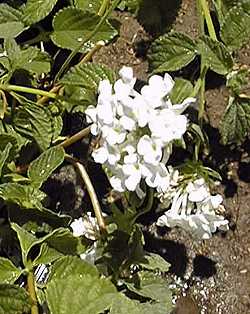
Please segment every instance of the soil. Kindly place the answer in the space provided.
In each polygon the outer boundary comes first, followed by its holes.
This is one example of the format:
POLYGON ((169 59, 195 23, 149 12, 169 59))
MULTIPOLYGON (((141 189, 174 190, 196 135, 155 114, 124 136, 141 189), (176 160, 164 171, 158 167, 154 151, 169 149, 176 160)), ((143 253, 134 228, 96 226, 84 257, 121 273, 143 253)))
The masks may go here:
MULTIPOLYGON (((234 314, 245 314, 250 313, 250 197, 249 191, 250 173, 250 141, 246 140, 240 147, 230 147, 220 144, 218 127, 224 110, 226 106, 228 94, 222 79, 211 72, 208 76, 206 95, 206 112, 207 116, 206 129, 210 138, 210 153, 204 161, 210 166, 221 173, 223 179, 222 184, 218 189, 224 196, 224 203, 230 223, 230 230, 225 234, 216 234, 212 239, 204 241, 198 241, 192 238, 182 230, 174 229, 161 235, 150 232, 150 225, 145 233, 146 245, 149 250, 159 253, 173 264, 169 275, 172 279, 175 290, 176 307, 174 313, 180 314, 197 313, 217 314, 221 313, 234 314)), ((144 81, 148 76, 148 64, 146 58, 146 53, 151 41, 171 26, 176 30, 183 32, 194 38, 198 36, 197 20, 194 0, 173 1, 153 1, 147 0, 138 14, 138 19, 133 18, 129 13, 117 13, 114 17, 120 24, 120 37, 111 44, 101 49, 94 57, 94 61, 105 64, 118 71, 123 65, 132 66, 137 77, 144 81), (152 13, 143 18, 143 10, 152 13), (170 17, 165 12, 171 12, 170 17)), ((247 45, 236 54, 237 63, 250 66, 250 53, 249 46, 247 45)))

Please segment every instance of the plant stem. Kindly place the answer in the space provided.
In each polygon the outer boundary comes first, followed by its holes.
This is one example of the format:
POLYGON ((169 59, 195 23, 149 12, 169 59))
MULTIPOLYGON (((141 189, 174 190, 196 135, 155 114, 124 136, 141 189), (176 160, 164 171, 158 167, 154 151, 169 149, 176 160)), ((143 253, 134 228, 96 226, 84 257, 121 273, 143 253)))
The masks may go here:
POLYGON ((27 87, 23 86, 4 84, 0 84, 0 90, 11 91, 15 91, 20 92, 33 94, 37 95, 46 96, 46 97, 55 99, 57 96, 57 94, 50 92, 45 91, 43 90, 32 88, 27 87))
MULTIPOLYGON (((41 105, 48 101, 50 97, 46 96, 41 97, 39 100, 38 98, 37 104, 41 105)), ((62 87, 61 85, 57 85, 53 87, 49 92, 50 93, 57 94, 61 87, 62 87)))
POLYGON ((213 40, 217 41, 217 37, 216 34, 212 20, 210 13, 209 7, 206 0, 198 0, 200 1, 200 5, 202 9, 202 11, 205 17, 206 22, 208 29, 209 35, 213 40))
POLYGON ((102 47, 105 45, 104 41, 100 41, 98 42, 97 42, 95 46, 80 60, 79 64, 85 63, 90 61, 95 53, 102 47))
POLYGON ((82 130, 70 137, 65 140, 59 144, 57 145, 64 148, 65 148, 73 144, 84 137, 88 135, 89 135, 90 131, 90 126, 82 130))
POLYGON ((38 305, 38 303, 35 288, 35 281, 33 271, 29 271, 27 279, 27 282, 28 292, 32 301, 31 310, 31 314, 39 314, 38 305))
POLYGON ((100 20, 94 29, 84 40, 75 50, 73 50, 65 61, 55 77, 54 81, 57 81, 62 75, 65 71, 68 66, 74 57, 84 46, 98 31, 107 18, 116 7, 119 3, 122 0, 114 0, 112 5, 110 7, 101 18, 100 20))
POLYGON ((65 159, 72 163, 77 169, 78 170, 81 177, 85 184, 91 200, 93 208, 101 234, 106 234, 106 227, 99 202, 94 188, 86 170, 82 163, 81 163, 74 158, 69 155, 65 155, 65 159))
POLYGON ((97 14, 100 16, 104 16, 103 15, 105 12, 109 4, 109 1, 111 0, 103 0, 103 1, 99 10, 97 14))

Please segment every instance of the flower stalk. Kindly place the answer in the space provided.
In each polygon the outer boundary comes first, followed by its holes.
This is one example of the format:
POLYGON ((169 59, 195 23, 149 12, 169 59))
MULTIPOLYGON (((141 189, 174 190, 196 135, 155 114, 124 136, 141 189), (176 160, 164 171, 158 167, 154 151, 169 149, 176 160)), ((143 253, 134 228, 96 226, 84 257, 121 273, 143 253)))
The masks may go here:
POLYGON ((65 159, 74 165, 78 171, 82 179, 85 184, 91 200, 93 208, 101 234, 106 234, 106 225, 103 216, 100 204, 97 197, 95 190, 87 172, 83 164, 78 161, 70 155, 65 155, 65 159))

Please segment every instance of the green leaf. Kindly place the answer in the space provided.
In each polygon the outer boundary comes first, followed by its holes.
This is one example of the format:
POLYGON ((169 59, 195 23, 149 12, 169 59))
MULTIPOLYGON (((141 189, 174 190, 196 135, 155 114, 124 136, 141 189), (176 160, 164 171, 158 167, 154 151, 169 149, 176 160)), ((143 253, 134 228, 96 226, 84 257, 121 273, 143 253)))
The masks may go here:
POLYGON ((250 101, 247 99, 243 99, 230 97, 228 105, 226 109, 220 125, 220 131, 222 138, 223 143, 226 144, 234 143, 238 143, 242 142, 245 137, 248 133, 250 129, 250 101))
POLYGON ((244 43, 249 39, 250 35, 250 14, 249 10, 250 2, 249 0, 247 1, 241 1, 230 9, 225 16, 221 29, 220 34, 223 41, 229 49, 234 50, 241 48, 244 43))
POLYGON ((23 185, 16 183, 6 183, 0 185, 0 198, 8 202, 17 203, 20 207, 28 209, 31 208, 36 208, 38 209, 42 207, 40 201, 45 197, 44 193, 32 187, 27 185, 23 185))
POLYGON ((236 71, 232 71, 232 72, 228 74, 226 86, 230 88, 236 96, 238 96, 242 93, 244 93, 244 89, 249 89, 248 86, 248 84, 250 76, 249 74, 250 74, 249 70, 247 68, 243 68, 236 71))
POLYGON ((52 276, 47 285, 46 294, 49 308, 51 314, 67 314, 71 312, 75 314, 79 314, 83 313, 90 314, 98 314, 109 308, 112 302, 112 298, 116 292, 114 285, 109 280, 100 278, 99 277, 97 269, 92 265, 75 257, 65 257, 56 261, 52 269, 52 276))
MULTIPOLYGON (((71 7, 67 7, 56 14, 53 21, 53 25, 54 31, 51 36, 52 41, 59 47, 73 50, 78 49, 79 45, 86 39, 95 28, 100 21, 100 17, 92 13, 71 7)), ((117 31, 106 21, 100 28, 99 30, 84 46, 79 52, 84 52, 88 50, 94 46, 96 42, 101 41, 107 42, 114 38, 117 34, 117 31)))
POLYGON ((102 4, 102 0, 74 0, 74 3, 75 7, 84 11, 89 11, 97 14, 102 4))
MULTIPOLYGON (((141 305, 138 301, 132 300, 128 298, 124 295, 121 293, 119 294, 117 294, 112 303, 110 310, 110 314, 142 314, 142 310, 141 305)), ((154 313, 157 314, 159 313, 154 313)))
POLYGON ((24 20, 26 24, 31 25, 38 22, 47 16, 52 10, 58 0, 44 0, 40 1, 34 0, 28 0, 26 4, 23 9, 23 20, 24 20))
POLYGON ((110 312, 110 314, 147 314, 151 313, 160 314, 165 314, 170 313, 171 307, 171 305, 167 306, 166 305, 165 303, 151 302, 147 302, 141 303, 135 300, 131 299, 130 299, 121 293, 114 297, 111 307, 110 312))
POLYGON ((159 72, 174 71, 178 70, 182 68, 191 62, 195 57, 197 53, 196 49, 196 45, 194 41, 186 35, 181 33, 175 32, 170 33, 160 37, 152 44, 151 49, 148 56, 151 68, 152 68, 153 72, 159 72))
POLYGON ((0 283, 3 284, 11 284, 15 282, 22 273, 22 270, 16 267, 10 260, 6 258, 0 257, 0 283))
POLYGON ((103 80, 109 80, 112 84, 115 80, 115 76, 114 72, 110 69, 103 65, 96 64, 90 63, 84 63, 86 64, 81 64, 74 67, 66 74, 64 76, 61 80, 61 83, 65 85, 72 85, 84 87, 84 88, 94 90, 96 93, 100 81, 103 80))
POLYGON ((4 3, 5 4, 0 4, 0 38, 13 38, 20 34, 25 28, 25 26, 22 20, 22 13, 19 11, 4 3))
POLYGON ((0 178, 2 174, 2 170, 4 165, 6 161, 9 156, 10 151, 12 147, 12 144, 10 143, 8 143, 3 151, 0 151, 0 178))
POLYGON ((140 262, 140 264, 143 268, 148 270, 166 272, 169 270, 170 264, 166 261, 160 255, 152 253, 147 253, 144 257, 142 262, 140 262))
POLYGON ((137 294, 146 298, 149 298, 157 302, 163 303, 167 306, 171 308, 172 300, 171 292, 168 286, 168 282, 163 278, 158 275, 157 275, 150 271, 141 271, 136 274, 136 281, 133 283, 125 282, 128 288, 128 289, 137 294))
POLYGON ((65 96, 64 103, 66 102, 65 106, 68 111, 79 111, 84 112, 89 104, 95 104, 96 100, 96 96, 100 80, 109 80, 112 84, 115 80, 115 73, 110 69, 102 65, 90 63, 85 64, 77 65, 64 75, 61 81, 65 88, 65 96))
POLYGON ((50 71, 50 59, 47 53, 41 52, 38 48, 34 47, 29 47, 21 50, 14 39, 9 39, 9 38, 5 40, 4 46, 7 56, 9 63, 8 69, 14 72, 15 70, 22 69, 30 72, 31 73, 41 74, 42 73, 46 73, 50 71))
POLYGON ((14 124, 15 130, 23 136, 29 139, 35 140, 42 151, 46 150, 50 146, 53 136, 53 118, 51 113, 48 108, 44 106, 40 106, 33 103, 27 101, 26 105, 19 106, 18 111, 14 118, 14 124))
POLYGON ((37 240, 37 238, 33 235, 15 223, 12 223, 11 225, 12 229, 16 232, 20 243, 22 254, 22 259, 25 266, 28 266, 28 255, 31 248, 36 244, 37 240))
POLYGON ((62 256, 62 254, 53 248, 49 247, 49 245, 46 241, 58 232, 58 228, 51 233, 41 238, 37 238, 32 234, 27 231, 26 230, 15 223, 12 223, 11 226, 14 231, 16 231, 20 244, 22 252, 22 259, 24 264, 27 268, 29 268, 31 263, 33 267, 41 263, 50 263, 62 256), (34 246, 39 246, 39 250, 37 255, 32 262, 29 259, 29 254, 31 250, 34 246))
POLYGON ((31 163, 28 169, 28 177, 29 177, 31 181, 31 185, 35 187, 36 188, 40 188, 43 182, 45 182, 48 178, 53 172, 64 160, 64 149, 60 147, 52 147, 44 152, 36 159, 32 162, 31 163))
POLYGON ((0 284, 0 314, 26 314, 30 313, 31 305, 31 301, 28 294, 25 290, 25 289, 14 285, 0 284))
POLYGON ((173 104, 179 104, 183 102, 186 98, 191 97, 191 96, 193 92, 193 86, 191 82, 187 80, 181 78, 177 78, 176 80, 175 78, 175 83, 173 88, 170 94, 170 98, 173 104))
POLYGON ((233 60, 231 55, 227 48, 220 42, 214 40, 207 36, 203 36, 199 41, 198 43, 198 47, 200 54, 201 54, 203 63, 212 70, 217 73, 223 75, 225 75, 231 71, 233 66, 233 60))

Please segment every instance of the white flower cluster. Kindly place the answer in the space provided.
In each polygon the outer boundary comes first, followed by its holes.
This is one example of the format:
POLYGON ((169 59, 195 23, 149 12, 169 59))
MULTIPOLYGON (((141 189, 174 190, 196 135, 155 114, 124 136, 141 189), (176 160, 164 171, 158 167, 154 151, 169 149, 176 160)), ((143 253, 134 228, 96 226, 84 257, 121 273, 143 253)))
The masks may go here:
POLYGON ((73 236, 77 237, 82 236, 82 235, 91 240, 97 240, 97 237, 98 239, 100 233, 96 218, 91 216, 91 212, 87 212, 87 214, 82 217, 79 218, 74 220, 70 225, 70 228, 71 226, 73 232, 73 236))
POLYGON ((156 224, 160 226, 174 227, 178 226, 189 232, 194 236, 201 239, 206 239, 210 238, 217 228, 224 231, 228 230, 228 221, 222 216, 217 213, 223 213, 225 210, 221 204, 223 200, 220 194, 212 196, 208 186, 203 178, 200 178, 188 183, 185 188, 181 187, 174 189, 170 189, 169 192, 161 195, 161 200, 163 203, 167 200, 167 205, 172 202, 171 208, 162 215, 158 220, 156 224))
POLYGON ((108 80, 101 81, 99 85, 99 94, 97 106, 89 106, 85 112, 87 116, 88 122, 92 122, 91 129, 92 134, 101 136, 100 143, 100 147, 94 151, 92 155, 95 161, 102 164, 111 175, 110 181, 113 188, 119 192, 130 191, 136 191, 137 195, 142 198, 144 194, 140 186, 141 180, 145 180, 146 184, 160 192, 166 191, 170 183, 170 171, 165 165, 172 151, 172 147, 173 141, 181 139, 186 130, 188 122, 186 116, 181 113, 196 99, 192 98, 187 98, 180 104, 173 105, 169 97, 169 95, 175 83, 167 73, 163 78, 157 75, 152 76, 149 80, 149 84, 144 86, 139 94, 134 88, 136 80, 133 76, 132 68, 128 67, 124 67, 119 71, 120 79, 112 86, 108 80))

